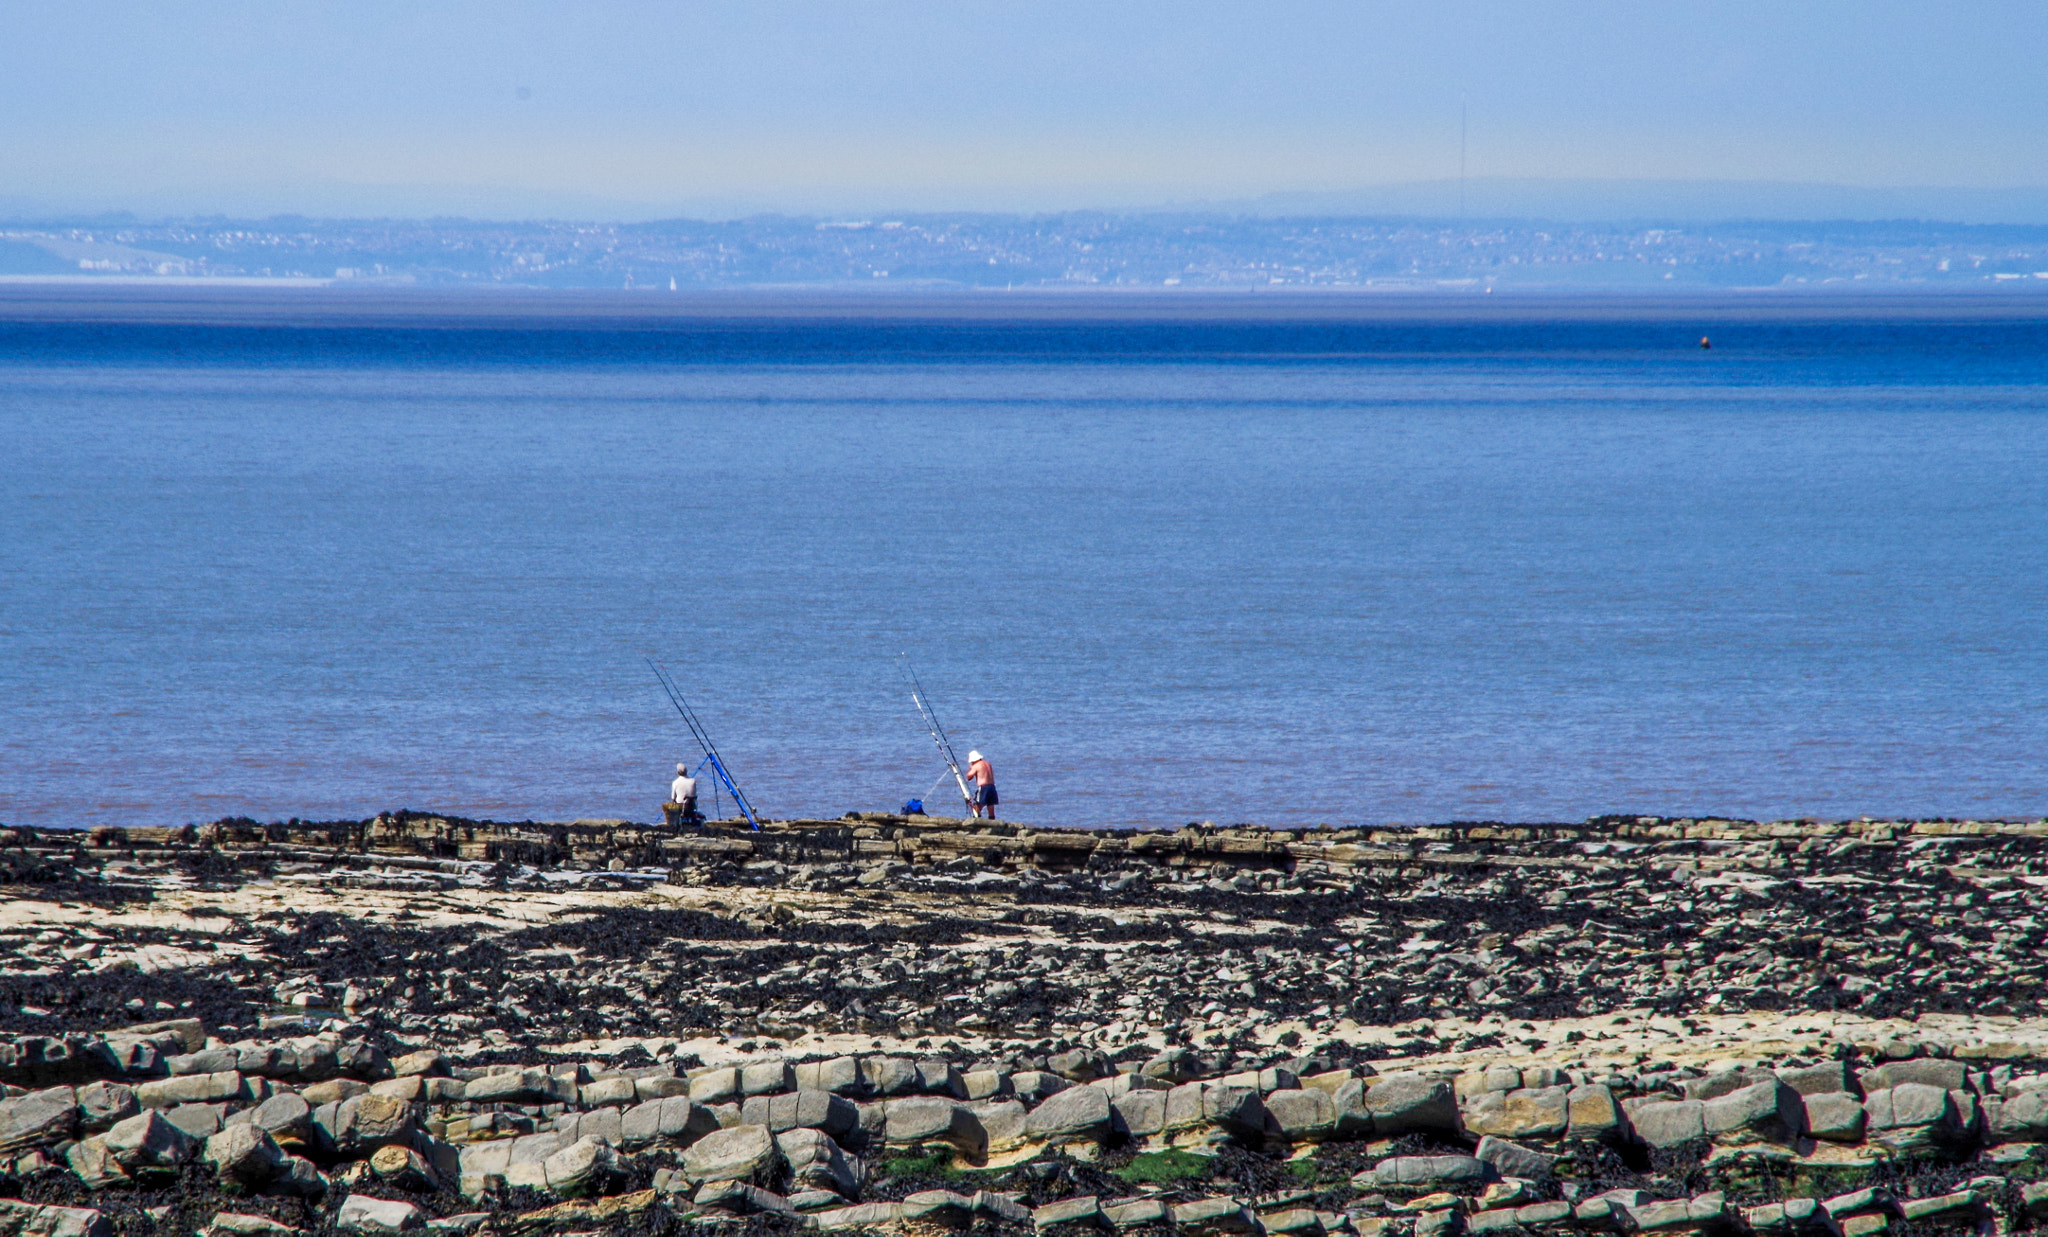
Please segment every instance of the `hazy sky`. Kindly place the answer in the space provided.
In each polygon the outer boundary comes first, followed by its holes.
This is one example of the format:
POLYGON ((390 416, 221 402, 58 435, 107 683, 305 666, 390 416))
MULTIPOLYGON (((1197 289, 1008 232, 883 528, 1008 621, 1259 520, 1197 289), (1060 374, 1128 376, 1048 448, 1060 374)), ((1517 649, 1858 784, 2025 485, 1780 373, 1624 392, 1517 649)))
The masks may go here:
POLYGON ((989 2, 532 3, 528 2, 12 2, 0 38, 0 204, 183 211, 670 213, 679 209, 1131 205, 1345 188, 1457 176, 1460 96, 1469 98, 1472 176, 1690 178, 1988 187, 2048 185, 2048 5, 2038 0, 1686 0, 1550 0, 989 2))

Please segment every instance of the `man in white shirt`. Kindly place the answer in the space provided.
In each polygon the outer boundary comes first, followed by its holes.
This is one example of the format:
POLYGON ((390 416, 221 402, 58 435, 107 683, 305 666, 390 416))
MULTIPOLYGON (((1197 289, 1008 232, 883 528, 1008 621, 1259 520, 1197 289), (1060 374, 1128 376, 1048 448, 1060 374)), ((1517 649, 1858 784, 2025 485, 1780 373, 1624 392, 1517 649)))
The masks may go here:
POLYGON ((680 824, 701 822, 702 816, 698 813, 696 801, 696 780, 690 776, 686 765, 679 763, 676 767, 677 775, 671 786, 670 800, 662 806, 668 826, 674 827, 680 824))

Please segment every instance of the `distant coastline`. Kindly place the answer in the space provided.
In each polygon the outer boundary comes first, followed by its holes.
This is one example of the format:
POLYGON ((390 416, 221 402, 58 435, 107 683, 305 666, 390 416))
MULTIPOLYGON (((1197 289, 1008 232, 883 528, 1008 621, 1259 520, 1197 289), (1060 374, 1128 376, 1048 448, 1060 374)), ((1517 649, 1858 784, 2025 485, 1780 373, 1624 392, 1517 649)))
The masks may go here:
POLYGON ((1031 215, 950 213, 853 218, 764 215, 738 219, 607 222, 277 218, 257 221, 65 219, 0 224, 0 278, 279 281, 306 284, 670 292, 778 288, 822 289, 1039 290, 1487 292, 1662 291, 1855 286, 1924 288, 2048 284, 2048 225, 1764 219, 1695 223, 1635 219, 1594 223, 1520 218, 1186 211, 1031 215))

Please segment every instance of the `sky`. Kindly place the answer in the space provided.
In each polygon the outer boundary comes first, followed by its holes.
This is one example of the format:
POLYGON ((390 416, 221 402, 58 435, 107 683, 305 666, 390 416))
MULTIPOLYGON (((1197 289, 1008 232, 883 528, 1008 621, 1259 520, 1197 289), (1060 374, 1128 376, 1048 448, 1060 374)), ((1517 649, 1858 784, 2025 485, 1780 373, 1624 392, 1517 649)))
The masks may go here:
POLYGON ((1459 177, 1462 108, 1466 170, 1475 179, 1760 182, 1973 190, 2048 187, 2048 9, 2038 1, 1752 0, 1261 0, 716 2, 381 2, 12 0, 0 40, 0 215, 37 211, 632 217, 759 210, 1123 208, 1346 192, 1459 177))

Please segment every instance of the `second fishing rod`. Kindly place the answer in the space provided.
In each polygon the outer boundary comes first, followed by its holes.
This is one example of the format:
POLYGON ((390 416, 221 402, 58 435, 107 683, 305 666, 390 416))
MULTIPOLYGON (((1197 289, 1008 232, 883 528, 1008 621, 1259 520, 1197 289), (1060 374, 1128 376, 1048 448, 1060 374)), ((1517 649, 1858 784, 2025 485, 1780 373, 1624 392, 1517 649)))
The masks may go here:
POLYGON ((910 686, 912 699, 956 784, 964 805, 972 813, 974 799, 960 766, 957 754, 908 660, 907 653, 899 656, 899 664, 910 686))

